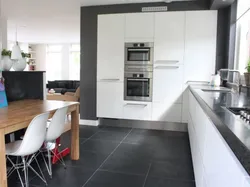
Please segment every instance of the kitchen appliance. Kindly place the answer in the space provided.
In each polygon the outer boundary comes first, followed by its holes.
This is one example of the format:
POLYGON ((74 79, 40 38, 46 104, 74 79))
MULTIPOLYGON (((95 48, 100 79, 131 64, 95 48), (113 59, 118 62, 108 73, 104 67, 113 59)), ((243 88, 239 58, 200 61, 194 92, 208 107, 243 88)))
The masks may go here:
POLYGON ((125 65, 152 65, 153 63, 154 44, 155 43, 150 42, 148 43, 125 43, 125 65))
POLYGON ((228 107, 227 109, 233 113, 238 116, 240 116, 240 118, 249 124, 250 122, 250 108, 242 107, 228 107))
POLYGON ((142 101, 151 102, 152 100, 152 93, 153 79, 152 81, 153 76, 153 72, 151 71, 139 71, 135 72, 131 71, 126 71, 128 72, 125 72, 124 93, 124 100, 133 101, 142 101))

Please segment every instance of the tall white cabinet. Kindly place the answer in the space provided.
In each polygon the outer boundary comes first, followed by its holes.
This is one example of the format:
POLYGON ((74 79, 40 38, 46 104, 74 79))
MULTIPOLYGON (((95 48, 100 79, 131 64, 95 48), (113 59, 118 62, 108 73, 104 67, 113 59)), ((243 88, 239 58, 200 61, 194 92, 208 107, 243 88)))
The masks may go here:
POLYGON ((217 11, 176 11, 172 12, 159 12, 98 15, 98 28, 97 83, 97 117, 108 118, 115 118, 158 121, 184 123, 188 122, 188 93, 186 89, 189 81, 209 81, 212 73, 214 73, 215 69, 216 41, 217 25, 217 11), (153 95, 152 102, 139 102, 124 101, 124 46, 125 42, 154 42, 153 83, 153 95))

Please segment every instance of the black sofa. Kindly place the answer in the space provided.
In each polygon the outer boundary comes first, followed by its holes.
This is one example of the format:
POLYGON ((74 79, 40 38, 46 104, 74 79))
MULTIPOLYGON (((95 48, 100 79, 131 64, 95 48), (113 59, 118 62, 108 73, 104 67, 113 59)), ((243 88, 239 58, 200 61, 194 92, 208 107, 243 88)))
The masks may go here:
POLYGON ((56 80, 54 81, 48 81, 47 87, 50 91, 50 89, 54 89, 56 93, 66 94, 64 93, 68 92, 75 92, 76 90, 80 85, 80 81, 64 80, 56 80))

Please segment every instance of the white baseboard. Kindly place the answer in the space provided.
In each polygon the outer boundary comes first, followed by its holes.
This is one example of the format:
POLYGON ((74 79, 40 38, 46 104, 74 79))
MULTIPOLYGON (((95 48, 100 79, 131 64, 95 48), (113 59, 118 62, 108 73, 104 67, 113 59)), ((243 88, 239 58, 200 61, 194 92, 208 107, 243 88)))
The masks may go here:
POLYGON ((99 124, 99 120, 88 120, 80 119, 79 124, 82 125, 94 126, 98 126, 99 124))

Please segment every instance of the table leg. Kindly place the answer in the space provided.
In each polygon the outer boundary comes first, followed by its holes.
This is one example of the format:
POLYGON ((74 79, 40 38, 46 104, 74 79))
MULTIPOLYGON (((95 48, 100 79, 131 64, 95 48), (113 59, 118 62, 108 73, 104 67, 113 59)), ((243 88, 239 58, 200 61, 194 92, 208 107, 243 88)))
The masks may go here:
POLYGON ((79 137, 79 107, 77 104, 76 110, 72 112, 71 113, 71 159, 74 160, 79 160, 80 153, 79 152, 79 140, 80 142, 79 137))
POLYGON ((0 187, 7 187, 7 176, 6 163, 5 146, 5 136, 4 129, 0 129, 0 187))

